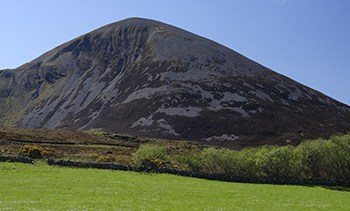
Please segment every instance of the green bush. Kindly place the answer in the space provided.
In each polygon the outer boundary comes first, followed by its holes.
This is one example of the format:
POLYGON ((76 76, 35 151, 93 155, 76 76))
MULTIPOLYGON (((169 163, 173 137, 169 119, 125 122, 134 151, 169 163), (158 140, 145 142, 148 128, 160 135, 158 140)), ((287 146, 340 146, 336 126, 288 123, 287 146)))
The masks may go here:
POLYGON ((333 175, 334 175, 335 179, 345 181, 349 180, 350 176, 350 136, 345 136, 341 137, 333 137, 330 142, 327 146, 328 150, 328 157, 329 161, 328 163, 332 165, 329 169, 332 170, 327 173, 333 175))
POLYGON ((238 150, 237 157, 237 171, 235 175, 236 176, 242 177, 253 178, 257 177, 259 174, 257 168, 257 164, 256 160, 259 155, 258 152, 260 151, 256 148, 246 148, 239 151, 238 150))
POLYGON ((198 173, 203 171, 202 158, 201 158, 199 153, 195 153, 195 154, 188 155, 184 155, 177 158, 177 162, 181 164, 180 165, 184 166, 185 169, 195 173, 198 173))
POLYGON ((136 166, 140 166, 144 165, 149 162, 156 159, 165 161, 167 158, 167 154, 166 147, 158 145, 152 144, 144 144, 139 147, 139 148, 133 155, 133 159, 136 166))
POLYGON ((328 140, 321 140, 306 141, 300 144, 296 149, 299 152, 301 161, 301 167, 306 178, 312 178, 329 179, 345 181, 350 177, 350 136, 336 136, 328 140))
POLYGON ((286 146, 282 147, 265 147, 261 148, 258 152, 259 156, 256 156, 256 167, 258 170, 258 175, 262 177, 275 178, 273 179, 286 178, 292 178, 298 174, 298 160, 296 155, 294 151, 294 147, 290 146, 286 146))

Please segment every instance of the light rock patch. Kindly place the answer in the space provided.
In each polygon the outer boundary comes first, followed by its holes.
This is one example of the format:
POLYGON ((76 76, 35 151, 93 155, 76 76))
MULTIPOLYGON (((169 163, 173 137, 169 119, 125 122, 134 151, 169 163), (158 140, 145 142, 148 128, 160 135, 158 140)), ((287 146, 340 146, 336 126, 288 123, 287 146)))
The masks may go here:
POLYGON ((230 135, 224 134, 220 136, 212 136, 204 139, 207 141, 214 142, 229 141, 234 141, 240 138, 239 137, 239 136, 234 135, 230 135))
POLYGON ((160 108, 154 113, 165 113, 166 115, 173 116, 175 115, 189 117, 195 117, 200 115, 199 113, 203 110, 200 108, 190 106, 188 107, 174 107, 164 108, 160 108))

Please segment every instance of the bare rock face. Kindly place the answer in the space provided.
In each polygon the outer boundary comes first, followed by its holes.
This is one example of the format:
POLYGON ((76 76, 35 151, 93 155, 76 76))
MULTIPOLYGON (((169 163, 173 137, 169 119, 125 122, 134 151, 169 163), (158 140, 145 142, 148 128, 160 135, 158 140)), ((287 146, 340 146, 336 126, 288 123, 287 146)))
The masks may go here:
POLYGON ((350 107, 264 67, 232 50, 212 41, 169 25, 151 20, 132 18, 108 25, 77 38, 54 49, 34 60, 14 70, 0 70, 0 116, 2 124, 41 128, 98 129, 151 137, 195 140, 210 144, 232 147, 251 146, 265 144, 283 144, 287 142, 298 143, 301 139, 323 137, 338 133, 350 132, 350 107))

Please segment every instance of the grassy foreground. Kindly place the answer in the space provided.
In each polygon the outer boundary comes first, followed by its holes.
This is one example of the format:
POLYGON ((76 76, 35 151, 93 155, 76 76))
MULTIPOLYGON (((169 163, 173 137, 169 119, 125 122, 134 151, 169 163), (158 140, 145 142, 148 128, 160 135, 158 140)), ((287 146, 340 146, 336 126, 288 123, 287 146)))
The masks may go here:
POLYGON ((157 209, 176 210, 192 210, 196 209, 203 210, 215 210, 219 209, 230 210, 244 210, 248 209, 261 210, 308 210, 312 209, 321 210, 350 210, 350 190, 341 191, 318 187, 311 187, 280 185, 241 184, 182 177, 164 174, 142 174, 134 172, 88 169, 82 169, 55 167, 44 164, 38 164, 4 163, 0 162, 0 210, 30 210, 37 209, 41 210, 48 209, 52 210, 73 209, 107 209, 124 208, 153 210, 157 209))

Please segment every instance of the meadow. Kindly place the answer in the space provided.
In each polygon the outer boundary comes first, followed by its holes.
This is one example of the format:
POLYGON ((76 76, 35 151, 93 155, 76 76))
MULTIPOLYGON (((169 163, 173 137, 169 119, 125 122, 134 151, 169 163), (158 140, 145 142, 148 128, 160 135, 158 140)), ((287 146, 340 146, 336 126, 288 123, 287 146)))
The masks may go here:
POLYGON ((68 209, 89 210, 133 209, 138 210, 144 209, 149 210, 244 210, 250 209, 259 210, 350 210, 350 190, 346 188, 338 189, 334 187, 278 185, 254 184, 225 182, 183 177, 174 175, 91 169, 85 169, 50 166, 43 162, 31 164, 0 162, 0 210, 64 210, 68 209))

